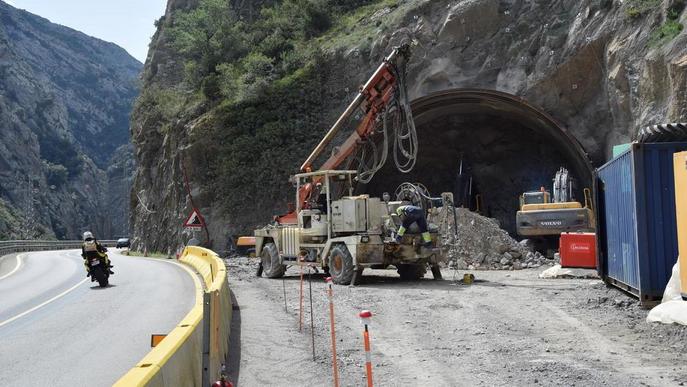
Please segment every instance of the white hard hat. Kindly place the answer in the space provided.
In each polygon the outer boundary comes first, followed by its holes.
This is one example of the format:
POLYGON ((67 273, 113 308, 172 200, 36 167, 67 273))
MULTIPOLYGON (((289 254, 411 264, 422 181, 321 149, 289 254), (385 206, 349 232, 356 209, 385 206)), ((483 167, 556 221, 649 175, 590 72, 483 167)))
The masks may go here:
POLYGON ((89 231, 87 231, 83 233, 83 240, 94 239, 93 234, 89 231))

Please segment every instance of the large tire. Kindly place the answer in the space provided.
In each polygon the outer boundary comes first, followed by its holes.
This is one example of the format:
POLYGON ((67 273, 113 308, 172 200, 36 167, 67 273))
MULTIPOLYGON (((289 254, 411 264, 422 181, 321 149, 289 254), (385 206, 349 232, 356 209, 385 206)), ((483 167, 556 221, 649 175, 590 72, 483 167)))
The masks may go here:
POLYGON ((269 241, 263 248, 261 252, 261 262, 263 270, 262 271, 264 275, 268 278, 282 278, 287 268, 279 262, 279 257, 277 249, 275 244, 269 241))
POLYGON ((91 274, 99 284, 100 287, 107 287, 109 283, 108 278, 108 277, 103 270, 102 265, 103 264, 95 266, 91 270, 91 274))
POLYGON ((330 275, 333 283, 344 285, 350 284, 355 272, 352 256, 344 244, 338 244, 333 246, 329 254, 328 266, 330 275))
POLYGON ((687 141, 687 123, 671 123, 669 124, 662 124, 644 127, 639 130, 637 134, 637 141, 641 143, 670 142, 682 142, 687 141))
POLYGON ((409 264, 398 264, 397 267, 397 271, 399 275, 402 280, 417 280, 423 278, 426 272, 426 265, 422 264, 423 265, 409 264))

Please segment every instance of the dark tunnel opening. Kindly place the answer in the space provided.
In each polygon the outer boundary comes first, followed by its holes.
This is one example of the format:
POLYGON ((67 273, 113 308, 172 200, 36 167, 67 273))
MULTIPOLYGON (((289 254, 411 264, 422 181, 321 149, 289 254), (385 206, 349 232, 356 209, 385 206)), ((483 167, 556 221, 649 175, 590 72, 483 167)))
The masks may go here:
MULTIPOLYGON (((391 192, 403 182, 419 182, 425 185, 434 196, 439 196, 441 192, 452 192, 456 195, 459 188, 458 175, 462 159, 464 178, 472 175, 472 194, 470 200, 465 206, 476 209, 476 194, 481 195, 481 214, 497 219, 505 230, 515 236, 515 215, 519 207, 519 196, 526 191, 538 190, 542 186, 551 191, 554 174, 561 167, 567 168, 578 182, 574 198, 584 204, 583 188, 591 188, 592 178, 591 163, 578 141, 552 118, 519 97, 495 91, 455 89, 436 93, 415 100, 411 103, 418 135, 419 147, 416 166, 407 175, 397 171, 393 161, 389 161, 361 191, 381 198, 382 192, 391 192)), ((464 186, 470 186, 468 178, 464 186)))

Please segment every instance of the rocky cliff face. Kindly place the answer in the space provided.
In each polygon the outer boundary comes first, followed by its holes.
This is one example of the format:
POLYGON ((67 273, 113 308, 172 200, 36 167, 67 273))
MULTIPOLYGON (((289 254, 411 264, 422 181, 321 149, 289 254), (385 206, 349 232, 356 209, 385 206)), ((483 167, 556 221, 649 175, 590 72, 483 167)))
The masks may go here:
MULTIPOLYGON (((111 207, 116 201, 118 206, 127 196, 127 179, 113 172, 108 176, 108 170, 127 163, 131 171, 131 158, 127 161, 116 159, 115 151, 129 142, 129 116, 133 100, 138 93, 137 78, 142 65, 116 45, 98 40, 0 2, 0 238, 34 238, 41 237, 78 238, 81 231, 91 229, 102 237, 111 237, 126 231, 127 217, 125 211, 111 207)), ((131 157, 125 150, 117 153, 119 157, 131 157)))
MULTIPOLYGON (((687 121, 687 35, 682 29, 687 17, 683 0, 556 0, 552 1, 494 0, 411 0, 373 2, 340 18, 321 36, 308 41, 325 52, 316 78, 315 113, 295 118, 284 115, 269 122, 273 125, 301 129, 309 135, 288 128, 272 146, 243 157, 241 168, 221 169, 222 150, 238 153, 253 141, 265 141, 261 120, 239 138, 236 133, 249 111, 263 111, 265 115, 292 102, 288 98, 274 102, 275 96, 269 94, 220 119, 222 98, 179 106, 173 113, 155 111, 155 100, 140 101, 134 119, 134 138, 139 165, 132 197, 136 242, 157 250, 180 244, 185 239, 180 226, 191 205, 182 185, 182 166, 190 172, 195 204, 205 214, 215 249, 223 250, 226 239, 269 221, 269 215, 283 211, 294 192, 286 181, 289 173, 295 173, 301 161, 388 51, 401 42, 413 42, 413 54, 408 67, 408 87, 412 99, 448 89, 473 89, 502 92, 512 96, 517 109, 531 106, 550 117, 551 125, 572 136, 595 167, 609 159, 611 146, 631 140, 638 127, 662 122, 687 121), (271 168, 256 168, 259 162, 268 162, 271 168), (240 188, 227 190, 227 180, 240 188), (286 155, 274 151, 278 148, 290 150, 286 155), (234 141, 234 147, 216 146, 234 141)), ((466 145, 483 148, 474 163, 485 176, 484 193, 513 185, 507 196, 491 196, 495 214, 507 214, 522 188, 516 175, 510 180, 506 179, 518 163, 537 169, 539 160, 529 156, 545 152, 549 165, 527 183, 549 176, 565 159, 565 149, 545 135, 530 130, 540 122, 516 122, 499 112, 501 105, 493 110, 474 107, 439 116, 424 126, 434 139, 427 139, 426 161, 411 178, 433 180, 438 191, 452 185, 451 176, 466 145), (514 141, 523 146, 511 149, 506 144, 514 141), (435 134, 449 133, 452 137, 436 139, 435 134), (511 126, 517 135, 505 136, 511 126)), ((182 62, 164 33, 171 24, 161 23, 147 65, 144 93, 149 90, 183 90, 188 87, 183 80, 182 62)), ((166 19, 172 24, 178 8, 194 8, 198 2, 170 2, 166 19)), ((300 105, 310 103, 312 90, 301 91, 300 105)))

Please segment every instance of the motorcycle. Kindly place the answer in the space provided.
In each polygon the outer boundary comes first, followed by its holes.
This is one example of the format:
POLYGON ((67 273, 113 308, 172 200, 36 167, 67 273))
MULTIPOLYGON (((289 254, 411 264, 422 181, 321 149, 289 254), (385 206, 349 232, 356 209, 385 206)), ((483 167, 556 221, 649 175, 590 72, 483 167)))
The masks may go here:
POLYGON ((109 282, 110 269, 107 265, 106 255, 103 257, 89 258, 89 264, 91 279, 92 282, 97 281, 100 287, 104 287, 108 286, 109 282))

